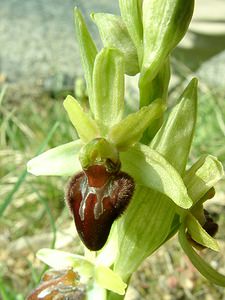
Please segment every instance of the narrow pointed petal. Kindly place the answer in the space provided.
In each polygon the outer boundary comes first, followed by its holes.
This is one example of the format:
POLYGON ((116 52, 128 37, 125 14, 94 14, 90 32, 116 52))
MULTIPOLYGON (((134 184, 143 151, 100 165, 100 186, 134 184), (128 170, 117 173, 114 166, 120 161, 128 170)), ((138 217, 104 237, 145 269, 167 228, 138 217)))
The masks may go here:
POLYGON ((83 66, 84 74, 86 80, 89 98, 90 104, 92 101, 92 79, 94 63, 95 58, 97 54, 97 49, 85 23, 84 19, 79 9, 75 7, 74 13, 76 34, 81 56, 81 61, 83 66))
POLYGON ((137 144, 126 152, 122 152, 121 155, 122 169, 133 177, 137 183, 153 189, 158 191, 166 195, 177 205, 185 209, 190 208, 192 204, 192 200, 188 197, 187 190, 182 179, 177 171, 156 151, 149 148, 148 146, 137 144))
POLYGON ((84 112, 82 107, 80 105, 76 99, 69 95, 65 100, 63 104, 65 109, 67 112, 72 123, 77 131, 78 134, 81 139, 84 143, 94 139, 95 138, 99 136, 99 130, 97 124, 88 114, 84 112))
POLYGON ((98 284, 102 287, 120 295, 124 295, 125 294, 125 290, 127 286, 127 284, 122 281, 121 277, 110 269, 102 265, 98 265, 100 266, 96 266, 95 271, 95 279, 98 284))
POLYGON ((122 53, 118 49, 112 48, 103 48, 98 54, 95 61, 94 65, 93 76, 93 96, 94 102, 89 104, 91 104, 91 109, 98 124, 103 126, 101 128, 109 128, 120 120, 122 117, 124 106, 124 59, 122 53))
POLYGON ((37 156, 30 160, 27 164, 27 168, 28 172, 36 176, 43 175, 68 176, 72 175, 77 172, 81 171, 81 167, 78 156, 80 150, 83 145, 80 139, 75 141, 65 144, 51 149, 37 156))
POLYGON ((225 287, 225 276, 221 274, 215 270, 207 263, 194 251, 186 237, 185 228, 184 224, 180 227, 179 234, 179 241, 184 251, 189 258, 192 263, 201 274, 207 279, 213 283, 217 285, 225 287))
POLYGON ((215 251, 219 251, 219 246, 216 240, 207 233, 202 227, 195 217, 190 214, 189 214, 186 221, 187 223, 188 232, 193 240, 202 245, 215 251))
POLYGON ((115 144, 118 149, 123 151, 139 141, 142 136, 144 132, 152 122, 156 119, 161 117, 165 109, 165 105, 161 99, 158 99, 148 106, 143 107, 138 111, 134 113, 130 114, 120 122, 112 127, 108 135, 109 140, 111 140, 113 144, 115 144))

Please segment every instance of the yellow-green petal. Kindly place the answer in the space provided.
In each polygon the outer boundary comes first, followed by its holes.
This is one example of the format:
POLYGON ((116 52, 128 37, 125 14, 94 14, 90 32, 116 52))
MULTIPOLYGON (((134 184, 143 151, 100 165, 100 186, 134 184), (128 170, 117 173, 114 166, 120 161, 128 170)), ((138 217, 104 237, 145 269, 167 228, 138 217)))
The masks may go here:
POLYGON ((99 130, 96 122, 91 117, 91 116, 86 113, 76 99, 69 95, 64 101, 63 105, 68 114, 69 117, 79 136, 84 143, 88 142, 95 138, 99 137, 99 130))
POLYGON ((99 265, 95 267, 95 272, 94 276, 97 283, 102 287, 120 295, 124 295, 127 285, 121 278, 121 277, 109 268, 106 267, 102 265, 99 265))
POLYGON ((152 122, 156 119, 161 117, 165 109, 165 105, 161 99, 158 99, 148 106, 143 107, 138 111, 129 115, 111 128, 108 135, 109 140, 120 150, 123 151, 127 149, 131 146, 139 141, 142 136, 144 132, 152 122))

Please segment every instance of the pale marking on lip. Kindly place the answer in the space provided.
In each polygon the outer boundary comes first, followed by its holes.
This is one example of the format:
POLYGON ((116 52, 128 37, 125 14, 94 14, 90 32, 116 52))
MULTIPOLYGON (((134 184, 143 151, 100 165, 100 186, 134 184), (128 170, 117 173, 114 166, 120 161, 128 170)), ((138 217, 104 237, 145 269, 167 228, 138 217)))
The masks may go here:
POLYGON ((86 203, 88 198, 90 194, 96 195, 97 199, 97 201, 94 207, 94 217, 96 220, 100 218, 104 211, 103 204, 103 200, 108 197, 112 197, 111 196, 114 190, 113 185, 111 180, 106 182, 102 187, 92 187, 88 186, 88 182, 86 177, 82 180, 80 188, 81 193, 82 197, 82 200, 80 204, 79 213, 81 220, 84 221, 85 215, 86 203))

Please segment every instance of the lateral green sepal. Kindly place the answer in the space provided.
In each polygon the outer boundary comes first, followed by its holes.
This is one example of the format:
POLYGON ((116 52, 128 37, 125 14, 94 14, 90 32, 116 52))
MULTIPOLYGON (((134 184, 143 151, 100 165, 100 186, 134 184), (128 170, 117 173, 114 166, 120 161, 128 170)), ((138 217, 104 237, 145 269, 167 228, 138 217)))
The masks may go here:
POLYGON ((216 271, 197 254, 192 247, 186 236, 185 228, 185 224, 182 224, 179 231, 178 235, 181 246, 186 254, 189 258, 192 263, 201 274, 207 279, 213 283, 217 285, 225 287, 225 276, 216 271))
POLYGON ((116 15, 103 13, 97 13, 91 15, 98 28, 103 44, 106 47, 116 48, 120 50, 124 54, 125 66, 125 73, 129 75, 134 75, 138 73, 139 69, 137 53, 136 47, 135 47, 126 27, 121 17, 116 15))
POLYGON ((51 149, 31 159, 27 164, 27 171, 32 174, 38 176, 42 175, 47 176, 70 176, 82 170, 79 159, 79 152, 83 145, 82 140, 76 140, 76 141, 65 144, 51 149))

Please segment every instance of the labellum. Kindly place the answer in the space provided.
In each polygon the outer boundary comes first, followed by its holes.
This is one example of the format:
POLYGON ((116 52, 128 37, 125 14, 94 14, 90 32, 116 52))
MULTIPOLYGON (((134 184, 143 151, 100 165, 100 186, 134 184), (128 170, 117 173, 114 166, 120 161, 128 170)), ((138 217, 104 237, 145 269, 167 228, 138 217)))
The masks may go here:
POLYGON ((100 250, 106 242, 112 225, 115 219, 119 217, 124 211, 129 203, 134 191, 134 180, 127 174, 118 170, 114 171, 108 169, 105 164, 95 164, 90 166, 86 169, 73 177, 69 183, 68 189, 66 197, 68 204, 74 219, 79 236, 87 248, 94 251, 100 250))
POLYGON ((34 290, 31 293, 27 298, 27 300, 41 300, 39 299, 48 300, 85 300, 85 289, 84 285, 80 284, 79 279, 79 275, 71 269, 67 270, 50 270, 45 273, 43 277, 40 285, 34 290))

